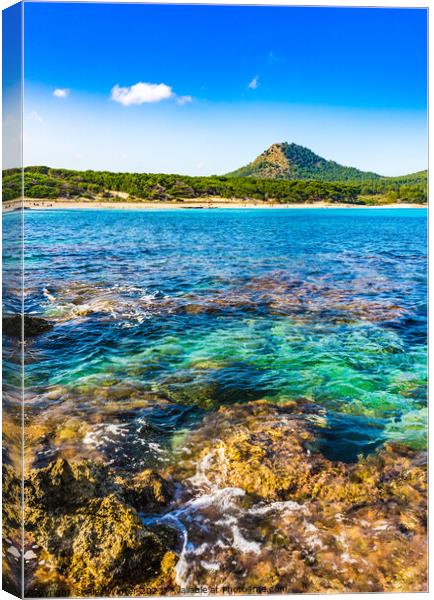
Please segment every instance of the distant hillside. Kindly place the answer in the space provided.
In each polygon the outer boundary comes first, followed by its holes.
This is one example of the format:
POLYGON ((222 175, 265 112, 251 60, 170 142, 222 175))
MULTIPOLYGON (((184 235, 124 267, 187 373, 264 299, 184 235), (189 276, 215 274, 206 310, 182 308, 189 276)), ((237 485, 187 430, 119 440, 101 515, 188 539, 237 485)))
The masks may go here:
POLYGON ((411 184, 418 183, 426 185, 428 178, 428 170, 423 170, 417 172, 405 175, 394 177, 384 177, 384 179, 390 182, 396 182, 402 184, 411 184))
MULTIPOLYGON (((201 199, 224 198, 242 200, 255 200, 280 203, 313 203, 318 202, 360 204, 385 204, 398 202, 423 203, 427 202, 427 171, 393 178, 377 177, 366 179, 338 181, 291 179, 278 179, 257 177, 211 176, 195 177, 177 174, 115 173, 104 171, 79 171, 41 166, 32 166, 24 168, 24 196, 28 198, 41 199, 85 200, 91 203, 95 201, 126 202, 148 201, 159 202, 180 202, 191 199, 201 199)), ((3 170, 3 200, 8 201, 20 197, 22 188, 22 173, 20 169, 3 170)))
POLYGON ((365 172, 352 167, 343 166, 333 161, 324 159, 307 148, 296 144, 284 142, 273 144, 252 162, 245 166, 227 175, 234 177, 248 177, 273 179, 300 180, 343 181, 365 181, 381 178, 378 174, 371 172, 365 172))

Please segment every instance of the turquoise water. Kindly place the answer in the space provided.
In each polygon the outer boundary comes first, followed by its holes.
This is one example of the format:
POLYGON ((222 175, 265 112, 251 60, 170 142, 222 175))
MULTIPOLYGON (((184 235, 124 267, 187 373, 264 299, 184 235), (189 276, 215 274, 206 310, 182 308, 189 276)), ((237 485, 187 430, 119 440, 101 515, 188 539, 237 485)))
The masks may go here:
POLYGON ((92 434, 86 437, 121 467, 138 468, 163 456, 184 432, 197 425, 206 413, 222 405, 265 398, 274 403, 304 398, 316 404, 311 418, 318 427, 322 450, 331 457, 351 461, 389 439, 400 440, 418 449, 426 446, 426 273, 427 213, 425 209, 364 209, 123 210, 25 211, 25 310, 54 320, 54 330, 28 341, 26 373, 29 412, 62 410, 92 423, 92 434), (108 401, 112 403, 110 415, 105 416, 108 401))

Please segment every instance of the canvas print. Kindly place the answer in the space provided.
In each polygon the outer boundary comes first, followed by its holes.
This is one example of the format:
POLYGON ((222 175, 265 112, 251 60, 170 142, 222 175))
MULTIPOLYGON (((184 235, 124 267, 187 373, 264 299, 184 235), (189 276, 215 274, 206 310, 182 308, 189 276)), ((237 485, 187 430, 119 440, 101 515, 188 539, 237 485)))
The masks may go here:
POLYGON ((21 2, 3 11, 3 587, 23 597, 68 597, 383 592, 427 591, 427 362, 427 8, 392 8, 21 2))

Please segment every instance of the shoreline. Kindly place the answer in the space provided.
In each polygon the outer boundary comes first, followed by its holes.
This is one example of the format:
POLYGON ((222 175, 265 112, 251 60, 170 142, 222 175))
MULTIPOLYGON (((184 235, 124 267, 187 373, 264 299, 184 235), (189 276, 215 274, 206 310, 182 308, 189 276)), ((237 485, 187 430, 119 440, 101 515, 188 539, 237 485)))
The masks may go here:
MULTIPOLYGON (((350 209, 367 208, 371 209, 394 208, 428 208, 428 204, 395 203, 391 204, 378 204, 374 205, 320 202, 310 203, 281 203, 273 202, 229 200, 218 198, 212 200, 204 199, 194 201, 169 202, 165 201, 159 202, 153 202, 145 201, 141 202, 109 201, 93 201, 83 200, 71 201, 60 199, 30 199, 24 198, 24 210, 59 210, 107 209, 130 210, 143 210, 218 209, 310 209, 326 208, 330 209, 343 208, 350 209)), ((2 204, 4 212, 9 212, 20 208, 22 203, 14 201, 7 201, 2 204)))

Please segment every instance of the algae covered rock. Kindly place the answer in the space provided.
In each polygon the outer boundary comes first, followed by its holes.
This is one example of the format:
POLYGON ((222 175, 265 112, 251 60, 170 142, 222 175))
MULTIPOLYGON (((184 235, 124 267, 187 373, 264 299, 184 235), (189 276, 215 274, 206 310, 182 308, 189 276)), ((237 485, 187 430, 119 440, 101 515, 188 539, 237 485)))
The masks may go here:
POLYGON ((161 576, 161 565, 170 545, 175 543, 173 531, 168 532, 166 527, 150 528, 143 525, 139 511, 157 511, 169 501, 169 484, 158 475, 148 471, 127 482, 112 473, 106 466, 84 462, 70 463, 63 459, 59 459, 45 468, 31 471, 25 483, 25 519, 27 528, 37 544, 45 554, 44 562, 51 566, 51 575, 44 569, 36 569, 32 591, 34 595, 62 595, 67 588, 69 595, 99 595, 129 592, 133 586, 143 584, 161 576))
POLYGON ((300 501, 317 499, 352 504, 377 500, 386 500, 392 496, 399 501, 421 502, 426 492, 426 459, 423 453, 413 451, 401 444, 386 444, 382 450, 352 464, 329 460, 319 452, 317 436, 314 426, 316 405, 292 402, 275 406, 263 400, 230 407, 222 407, 214 414, 205 419, 201 428, 189 435, 183 459, 178 466, 177 476, 184 478, 193 476, 199 470, 211 485, 239 487, 249 494, 263 500, 293 500, 300 501))
POLYGON ((14 595, 20 595, 21 591, 21 549, 22 543, 21 536, 22 532, 21 525, 22 508, 21 507, 21 484, 20 471, 11 464, 4 463, 2 466, 2 544, 3 548, 2 577, 3 589, 14 595))
POLYGON ((124 484, 124 496, 129 504, 140 511, 146 510, 148 512, 158 512, 163 508, 168 505, 174 494, 174 485, 169 481, 150 469, 146 469, 135 476, 124 484))
POLYGON ((294 403, 279 406, 261 401, 224 408, 206 418, 202 426, 187 439, 180 462, 174 470, 174 476, 183 480, 188 491, 187 502, 188 547, 177 570, 182 586, 207 585, 222 590, 224 586, 246 593, 281 591, 289 593, 424 591, 427 585, 427 542, 426 529, 427 483, 426 458, 423 454, 398 445, 387 444, 379 451, 350 464, 329 460, 318 451, 314 426, 314 405, 294 403))
POLYGON ((426 590, 427 537, 426 532, 427 476, 425 454, 394 444, 387 444, 375 453, 350 464, 329 460, 319 452, 316 424, 326 417, 316 405, 300 401, 277 405, 262 400, 220 409, 206 417, 201 426, 185 437, 172 465, 166 468, 172 479, 147 469, 129 478, 103 464, 59 459, 44 468, 31 470, 26 479, 26 524, 33 543, 38 546, 38 563, 34 571, 29 595, 169 595, 203 586, 218 593, 259 593, 270 592, 300 593, 414 591, 426 590))
POLYGON ((27 511, 27 519, 29 523, 36 522, 37 513, 61 511, 65 512, 81 505, 85 502, 95 498, 101 498, 113 491, 119 490, 108 477, 108 469, 104 465, 88 463, 84 461, 76 463, 71 463, 61 457, 44 468, 32 470, 25 482, 25 504, 27 511))
POLYGON ((73 519, 69 518, 65 526, 73 539, 70 556, 66 568, 76 590, 80 592, 95 594, 111 591, 116 586, 122 588, 126 584, 131 585, 147 579, 158 574, 160 564, 165 552, 162 542, 156 534, 144 528, 136 511, 122 503, 119 499, 112 495, 97 501, 93 501, 75 514, 73 519))
POLYGON ((191 476, 200 464, 206 464, 203 473, 211 482, 220 486, 237 487, 254 496, 268 501, 288 498, 302 489, 309 482, 313 471, 317 471, 327 461, 320 454, 311 452, 309 448, 314 444, 315 440, 312 430, 297 417, 297 407, 295 403, 271 407, 265 400, 246 404, 220 408, 218 412, 207 419, 199 430, 191 435, 187 450, 188 454, 181 466, 183 477, 191 476))

